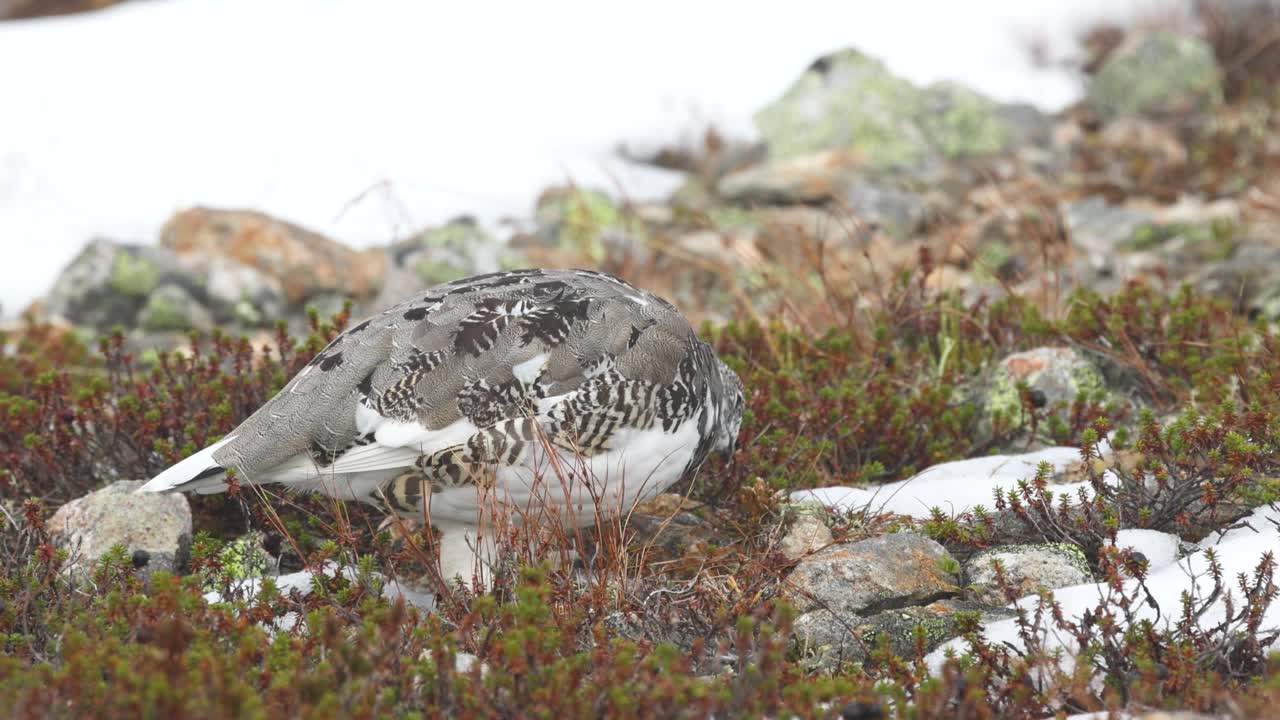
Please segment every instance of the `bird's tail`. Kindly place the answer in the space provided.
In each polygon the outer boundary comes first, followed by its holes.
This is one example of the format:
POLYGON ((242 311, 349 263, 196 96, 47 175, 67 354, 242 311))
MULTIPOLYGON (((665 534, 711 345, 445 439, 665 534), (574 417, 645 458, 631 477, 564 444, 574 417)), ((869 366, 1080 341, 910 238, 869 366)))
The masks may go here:
POLYGON ((226 468, 216 462, 213 458, 214 452, 233 440, 236 436, 229 436, 186 458, 163 471, 139 488, 136 492, 188 492, 192 491, 203 494, 211 494, 225 491, 228 487, 226 483, 226 468))

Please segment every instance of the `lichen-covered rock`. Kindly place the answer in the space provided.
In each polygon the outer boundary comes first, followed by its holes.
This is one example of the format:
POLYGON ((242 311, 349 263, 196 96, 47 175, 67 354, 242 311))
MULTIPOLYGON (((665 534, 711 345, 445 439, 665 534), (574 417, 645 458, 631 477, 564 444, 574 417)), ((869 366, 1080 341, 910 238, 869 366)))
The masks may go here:
POLYGON ((915 533, 894 533, 856 542, 834 545, 804 558, 787 578, 785 592, 789 600, 802 612, 825 608, 844 613, 868 614, 884 610, 928 603, 958 593, 954 571, 959 566, 948 552, 934 540, 915 533))
POLYGON ((946 599, 925 606, 888 610, 866 617, 818 609, 799 616, 793 624, 793 644, 808 668, 836 672, 843 664, 864 662, 883 637, 897 655, 907 658, 915 657, 918 627, 921 631, 923 643, 922 652, 928 653, 958 634, 959 613, 977 613, 985 622, 1014 616, 1013 612, 1002 608, 975 602, 946 599))
POLYGON ((997 583, 993 562, 998 561, 1002 566, 1005 580, 1018 590, 1020 596, 1091 582, 1092 574, 1086 557, 1080 547, 1067 543, 1041 543, 1005 546, 982 551, 973 556, 963 565, 963 578, 972 598, 987 604, 1000 605, 1007 602, 997 583))
POLYGON ((1105 379, 1101 372, 1079 352, 1070 347, 1043 347, 1010 355, 1001 360, 995 368, 985 400, 988 418, 1002 417, 1016 421, 1023 411, 1023 401, 1017 385, 1025 382, 1032 394, 1032 404, 1037 407, 1053 407, 1069 405, 1079 397, 1097 398, 1107 396, 1107 387, 1105 379))
POLYGON ((883 63, 856 50, 847 49, 824 56, 813 63, 779 100, 759 111, 754 119, 774 158, 792 157, 823 150, 842 149, 852 151, 874 168, 918 168, 936 159, 988 154, 1006 148, 1012 134, 994 102, 973 91, 954 84, 939 84, 923 90, 890 72, 883 63))
POLYGON ((202 274, 207 272, 214 258, 223 257, 253 268, 278 282, 288 303, 299 308, 312 297, 326 293, 343 295, 357 299, 371 298, 382 284, 385 261, 381 250, 356 251, 320 234, 256 211, 219 209, 198 207, 180 212, 170 219, 162 229, 160 245, 174 252, 187 267, 202 274))
POLYGON ((187 561, 192 531, 192 514, 186 497, 180 494, 134 494, 134 490, 142 485, 143 481, 121 481, 72 501, 59 508, 50 519, 48 527, 56 543, 70 552, 70 560, 64 571, 81 577, 92 570, 93 564, 116 545, 121 545, 145 577, 157 571, 177 572, 187 561))
POLYGON ((106 333, 116 326, 131 328, 136 326, 138 313, 146 304, 151 293, 164 282, 189 282, 172 254, 157 248, 119 243, 104 239, 95 239, 86 245, 82 250, 60 274, 42 304, 42 312, 50 316, 62 318, 78 326, 91 328, 106 333))
POLYGON ((1157 30, 1136 36, 1114 51, 1089 84, 1087 95, 1090 107, 1104 120, 1131 114, 1159 117, 1168 117, 1206 110, 1222 100, 1222 78, 1212 48, 1203 40, 1166 30, 1157 30))
POLYGON ((256 268, 222 256, 201 259, 195 263, 200 266, 204 282, 216 320, 220 323, 230 323, 244 327, 256 327, 269 326, 286 314, 287 306, 283 286, 278 278, 265 274, 256 268))
POLYGON ((537 245, 557 250, 599 264, 607 258, 616 258, 644 250, 645 227, 641 221, 617 206, 606 193, 595 190, 567 186, 549 188, 540 195, 536 204, 537 230, 533 237, 537 245))
POLYGON ((778 550, 783 556, 791 560, 799 560, 826 547, 834 542, 832 532, 819 513, 802 513, 795 518, 787 532, 779 543, 778 550))
POLYGON ((191 329, 207 330, 213 327, 214 321, 212 313, 198 301, 181 285, 171 282, 166 282, 155 289, 147 297, 146 302, 137 314, 136 323, 138 327, 151 332, 179 332, 191 329))
POLYGON ((519 255, 469 216, 460 216, 439 227, 430 228, 391 245, 386 252, 387 267, 384 284, 372 306, 383 307, 400 302, 428 287, 464 277, 507 269, 521 264, 519 255))

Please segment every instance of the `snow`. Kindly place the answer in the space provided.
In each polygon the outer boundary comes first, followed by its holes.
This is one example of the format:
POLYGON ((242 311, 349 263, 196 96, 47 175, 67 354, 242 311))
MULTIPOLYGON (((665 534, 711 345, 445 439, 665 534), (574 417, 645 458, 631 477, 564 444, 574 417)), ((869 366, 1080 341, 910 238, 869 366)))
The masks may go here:
MULTIPOLYGON (((996 488, 1008 490, 1016 487, 1018 481, 1032 479, 1040 462, 1047 462, 1057 473, 1081 460, 1080 450, 1067 447, 1054 447, 1025 454, 990 456, 944 463, 931 467, 908 479, 869 488, 831 487, 793 492, 789 498, 795 503, 818 502, 838 512, 858 510, 869 505, 874 509, 920 518, 929 518, 932 508, 937 507, 954 514, 964 513, 978 504, 991 509, 996 488)), ((1074 499, 1079 489, 1087 487, 1087 483, 1070 483, 1049 486, 1056 493, 1068 492, 1074 499)))
MULTIPOLYGON (((1159 606, 1159 611, 1142 602, 1136 611, 1138 618, 1152 621, 1157 627, 1164 628, 1176 622, 1183 593, 1189 593, 1199 601, 1208 597, 1212 589, 1212 581, 1208 574, 1209 563, 1205 551, 1212 547, 1221 566, 1228 589, 1201 618, 1201 627, 1211 627, 1225 619, 1225 595, 1232 595, 1238 610, 1242 600, 1234 579, 1239 575, 1251 576, 1265 552, 1280 555, 1280 508, 1259 508, 1243 521, 1240 527, 1202 540, 1200 550, 1182 559, 1149 572, 1146 585, 1159 606)), ((1054 596, 1068 618, 1078 620, 1085 611, 1095 609, 1106 591, 1105 586, 1091 583, 1054 590, 1054 596)), ((986 639, 994 644, 1009 643, 1018 648, 1023 647, 1014 620, 1001 620, 985 624, 986 639)), ((954 639, 928 655, 929 666, 936 671, 941 667, 947 651, 962 653, 968 646, 962 639, 954 639)), ((1070 637, 1046 631, 1046 649, 1063 648, 1066 662, 1070 662, 1073 649, 1070 637)), ((1263 630, 1280 627, 1280 602, 1267 609, 1260 626, 1263 630)), ((1039 598, 1033 595, 1021 599, 1015 603, 1031 612, 1039 598)), ((1137 581, 1130 580, 1125 584, 1126 590, 1132 589, 1137 581)), ((1127 543, 1138 538, 1129 531, 1127 543)))
POLYGON ((1148 529, 1127 529, 1118 531, 1115 545, 1120 548, 1130 548, 1143 554, 1148 560, 1148 572, 1153 572, 1176 562, 1181 542, 1176 535, 1148 529))
POLYGON ((553 0, 537 3, 420 3, 402 0, 147 0, 96 13, 0 24, 0 91, 5 99, 0 118, 0 304, 11 315, 48 289, 56 274, 92 236, 153 243, 164 220, 176 210, 197 204, 255 208, 311 227, 358 247, 387 242, 395 236, 467 212, 492 225, 502 216, 527 217, 539 189, 568 179, 633 197, 655 196, 674 187, 675 175, 627 165, 612 155, 619 139, 648 144, 697 133, 710 122, 736 135, 751 135, 751 114, 778 96, 817 55, 850 44, 884 59, 893 70, 918 83, 955 78, 1003 100, 1059 108, 1077 94, 1076 80, 1061 70, 1033 70, 1026 59, 1025 40, 1041 32, 1056 56, 1068 52, 1074 32, 1089 19, 1124 17, 1143 2, 991 0, 977 5, 939 0, 877 5, 799 0, 780 12, 771 4, 660 0, 612 14, 585 0, 553 0))
MULTIPOLYGON (((433 595, 412 589, 393 578, 378 575, 377 579, 382 582, 382 595, 391 602, 402 596, 407 606, 414 606, 426 611, 435 610, 435 600, 433 595)), ((270 577, 280 595, 288 596, 296 590, 303 598, 313 592, 313 581, 318 575, 316 571, 304 570, 270 577)), ((260 591, 263 578, 249 578, 231 588, 236 597, 252 603, 260 591)), ((338 563, 329 560, 320 568, 319 573, 328 578, 334 577, 338 570, 338 563)), ((217 591, 210 591, 203 596, 207 603, 214 604, 228 601, 217 591)), ((353 567, 343 567, 343 576, 354 582, 359 577, 353 567)))

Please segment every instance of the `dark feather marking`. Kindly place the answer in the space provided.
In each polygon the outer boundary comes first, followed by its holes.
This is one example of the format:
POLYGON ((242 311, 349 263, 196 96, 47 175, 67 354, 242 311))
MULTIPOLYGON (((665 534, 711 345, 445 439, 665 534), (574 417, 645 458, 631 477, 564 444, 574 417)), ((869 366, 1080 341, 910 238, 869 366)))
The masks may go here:
POLYGON ((403 313, 403 319, 415 322, 423 320, 430 311, 430 307, 424 306, 409 309, 403 313))
POLYGON ((319 364, 320 369, 323 371, 330 371, 340 366, 343 361, 343 352, 337 352, 323 359, 319 364))
POLYGON ((202 471, 186 482, 193 482, 213 477, 225 472, 225 467, 214 465, 202 471))
POLYGON ((368 398, 372 392, 372 384, 374 372, 371 370, 357 386, 357 389, 363 398, 368 398))

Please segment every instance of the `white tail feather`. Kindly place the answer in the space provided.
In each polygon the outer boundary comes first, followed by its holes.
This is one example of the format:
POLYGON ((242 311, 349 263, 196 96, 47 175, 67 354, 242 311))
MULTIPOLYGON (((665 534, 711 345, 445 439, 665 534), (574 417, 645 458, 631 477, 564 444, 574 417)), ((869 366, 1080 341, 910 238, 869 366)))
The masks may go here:
MULTIPOLYGON (((229 436, 186 458, 158 474, 135 492, 167 492, 187 483, 204 471, 219 464, 213 458, 213 453, 226 444, 233 440, 236 436, 229 436)), ((209 485, 224 484, 220 476, 208 478, 209 485)), ((198 490, 202 486, 193 484, 182 490, 198 490)))

